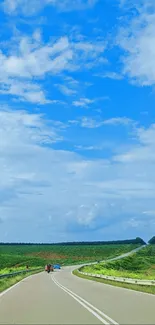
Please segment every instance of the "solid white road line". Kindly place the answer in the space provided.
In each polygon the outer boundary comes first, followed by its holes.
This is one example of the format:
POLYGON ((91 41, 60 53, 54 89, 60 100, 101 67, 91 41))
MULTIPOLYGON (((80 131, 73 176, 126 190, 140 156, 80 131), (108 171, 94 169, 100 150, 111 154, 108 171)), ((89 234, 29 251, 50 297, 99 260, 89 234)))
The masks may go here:
POLYGON ((85 308, 97 318, 104 324, 108 325, 111 324, 118 325, 118 323, 112 319, 100 310, 81 297, 69 289, 60 284, 54 277, 53 275, 52 278, 52 279, 55 284, 60 288, 70 295, 71 296, 76 300, 85 308), (98 314, 102 315, 102 317, 98 315, 98 314))
POLYGON ((110 324, 106 321, 94 311, 80 300, 79 299, 75 297, 76 296, 72 294, 67 290, 65 289, 60 285, 52 278, 53 282, 61 289, 69 295, 74 299, 86 309, 97 318, 98 318, 103 324, 108 325, 110 324))

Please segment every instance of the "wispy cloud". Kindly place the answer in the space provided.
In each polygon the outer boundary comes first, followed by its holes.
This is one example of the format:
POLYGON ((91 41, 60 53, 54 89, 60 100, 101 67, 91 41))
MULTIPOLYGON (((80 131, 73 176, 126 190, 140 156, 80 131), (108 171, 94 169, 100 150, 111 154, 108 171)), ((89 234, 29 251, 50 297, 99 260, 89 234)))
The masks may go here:
MULTIPOLYGON (((87 68, 85 64, 87 62, 93 62, 94 58, 100 56, 104 48, 101 44, 95 43, 90 45, 87 41, 83 43, 71 40, 67 37, 61 37, 52 42, 50 41, 46 43, 42 40, 42 36, 40 31, 36 30, 31 37, 22 35, 13 39, 13 51, 10 45, 7 52, 0 52, 0 74, 1 92, 13 95, 18 95, 23 100, 27 100, 36 103, 44 104, 54 100, 53 98, 46 99, 45 93, 41 85, 43 78, 47 75, 53 76, 62 74, 62 78, 66 83, 57 85, 62 93, 66 95, 71 95, 76 94, 78 87, 78 81, 69 76, 65 76, 65 73, 87 68), (28 90, 26 90, 26 85, 28 85, 28 90), (12 83, 15 79, 15 85, 12 83), (36 83, 40 80, 40 84, 36 83)), ((84 99, 84 104, 88 103, 87 99, 84 99)), ((74 103, 79 105, 78 101, 74 103)))
POLYGON ((69 42, 67 37, 63 37, 57 40, 53 43, 43 44, 38 39, 36 42, 36 37, 34 32, 32 38, 26 37, 22 37, 19 42, 16 52, 16 54, 12 55, 6 55, 1 52, 0 55, 0 64, 1 62, 0 68, 1 76, 6 75, 14 77, 23 77, 28 78, 39 77, 43 77, 46 73, 50 72, 54 74, 64 70, 68 67, 69 62, 72 58, 73 53, 70 47, 69 42))
POLYGON ((63 85, 59 84, 61 85, 56 85, 58 88, 64 95, 69 96, 76 94, 78 92, 74 89, 72 89, 66 86, 67 85, 63 85))
POLYGON ((155 216, 155 210, 151 211, 144 211, 143 214, 150 216, 155 216))
POLYGON ((48 120, 48 121, 44 118, 43 114, 31 114, 24 111, 13 111, 5 108, 1 108, 0 113, 1 125, 1 129, 0 133, 3 139, 3 134, 7 135, 9 128, 13 130, 5 139, 0 145, 0 149, 3 150, 3 149, 8 150, 8 145, 13 154, 13 152, 17 143, 18 143, 19 150, 26 150, 26 145, 34 146, 37 144, 39 145, 49 143, 54 143, 63 139, 62 135, 59 134, 59 128, 52 125, 52 121, 48 120), (22 142, 23 149, 20 145, 22 142))
POLYGON ((82 117, 82 118, 77 120, 73 120, 69 121, 69 124, 80 125, 81 127, 88 128, 98 128, 105 125, 110 125, 117 126, 122 125, 126 126, 129 125, 136 126, 137 124, 137 122, 136 122, 131 119, 124 117, 120 117, 112 118, 105 120, 98 118, 94 119, 96 118, 86 117, 82 117))
POLYGON ((122 80, 124 78, 123 75, 115 72, 107 72, 103 73, 94 75, 102 78, 112 79, 117 80, 122 80))
POLYGON ((91 104, 94 103, 95 100, 86 98, 80 98, 79 100, 73 101, 73 106, 80 107, 87 107, 91 104))
POLYGON ((126 125, 135 123, 134 121, 128 118, 124 117, 115 117, 117 118, 112 118, 104 121, 104 124, 119 125, 119 124, 126 125))
POLYGON ((107 96, 103 96, 105 97, 100 97, 92 99, 84 97, 79 99, 80 100, 73 101, 73 106, 79 107, 83 107, 87 108, 88 107, 92 104, 98 103, 100 101, 105 100, 109 100, 109 97, 107 96))
POLYGON ((2 6, 7 14, 16 14, 20 13, 27 16, 34 15, 37 13, 43 8, 48 5, 50 5, 55 7, 59 10, 64 11, 79 10, 83 10, 91 8, 96 4, 98 0, 71 0, 73 1, 67 0, 31 0, 31 5, 30 7, 29 0, 5 0, 2 2, 2 6))
POLYGON ((59 102, 60 104, 60 101, 52 100, 54 101, 46 99, 44 92, 41 87, 37 84, 30 82, 24 82, 10 78, 5 81, 0 81, 0 94, 10 95, 13 96, 14 99, 27 102, 34 103, 42 105, 44 104, 55 103, 55 104, 59 102))
POLYGON ((79 150, 84 150, 82 151, 88 150, 89 151, 94 150, 97 148, 94 146, 88 146, 76 145, 75 148, 79 150))
POLYGON ((116 160, 124 162, 134 163, 142 161, 141 162, 141 163, 146 161, 153 163, 154 159, 155 161, 155 156, 154 149, 153 149, 155 145, 155 140, 154 136, 155 132, 155 124, 153 124, 148 128, 140 128, 140 127, 135 130, 135 136, 137 136, 139 143, 139 145, 137 145, 130 150, 126 153, 115 157, 116 160))
POLYGON ((59 89, 61 93, 67 96, 71 96, 77 94, 79 86, 79 82, 73 78, 72 77, 68 77, 64 76, 63 78, 64 84, 55 84, 55 86, 59 89))
POLYGON ((82 127, 89 128, 97 128, 103 125, 104 122, 102 121, 98 121, 92 118, 83 117, 81 121, 80 120, 80 124, 82 127))

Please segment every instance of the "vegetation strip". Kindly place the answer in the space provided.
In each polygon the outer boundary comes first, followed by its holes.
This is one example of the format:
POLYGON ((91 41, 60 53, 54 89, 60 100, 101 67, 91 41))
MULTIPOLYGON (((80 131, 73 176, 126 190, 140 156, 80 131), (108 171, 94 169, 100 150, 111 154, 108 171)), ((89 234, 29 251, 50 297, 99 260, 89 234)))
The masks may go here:
POLYGON ((93 277, 98 278, 106 279, 119 282, 123 282, 135 284, 146 285, 155 285, 155 281, 153 280, 139 280, 124 278, 115 277, 100 275, 102 274, 94 274, 82 272, 80 270, 76 270, 78 271, 78 273, 89 276, 93 277))
POLYGON ((131 284, 120 282, 110 280, 106 280, 106 279, 89 276, 79 273, 78 270, 74 270, 72 273, 77 276, 81 278, 93 281, 99 282, 105 284, 114 286, 124 288, 141 292, 148 293, 155 295, 155 286, 147 286, 135 284, 131 284))
POLYGON ((27 270, 23 270, 15 272, 9 273, 0 274, 0 279, 4 278, 13 277, 21 274, 28 273, 32 272, 39 271, 43 270, 43 268, 37 268, 35 269, 27 270))
POLYGON ((34 274, 40 273, 43 270, 39 269, 38 271, 32 271, 26 274, 22 274, 17 276, 6 278, 4 278, 0 279, 0 293, 14 285, 25 278, 26 278, 34 274))

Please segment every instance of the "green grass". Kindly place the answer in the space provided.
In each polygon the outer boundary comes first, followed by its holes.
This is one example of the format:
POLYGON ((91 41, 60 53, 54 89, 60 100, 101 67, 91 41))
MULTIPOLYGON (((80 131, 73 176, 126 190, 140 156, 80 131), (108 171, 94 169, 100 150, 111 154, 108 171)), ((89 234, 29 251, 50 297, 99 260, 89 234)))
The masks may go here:
POLYGON ((123 277, 137 279, 141 279, 154 280, 155 278, 155 245, 149 245, 140 251, 120 260, 102 263, 99 263, 95 265, 90 266, 86 266, 82 268, 82 271, 88 273, 100 274, 119 277, 123 277))
POLYGON ((15 276, 8 278, 0 279, 0 292, 1 292, 7 289, 23 279, 33 274, 36 274, 40 272, 39 270, 34 272, 33 271, 26 274, 22 274, 17 276, 15 276))
MULTIPOLYGON (((0 276, 2 274, 6 274, 15 272, 20 271, 25 271, 26 269, 26 267, 25 266, 21 266, 19 267, 12 267, 6 268, 8 267, 1 269, 0 270, 0 276)), ((32 265, 31 270, 38 268, 38 266, 33 266, 32 265)))
POLYGON ((138 247, 140 245, 130 244, 114 244, 112 245, 59 245, 0 245, 0 271, 1 273, 16 269, 25 268, 27 264, 30 267, 34 267, 43 266, 47 263, 59 263, 62 265, 74 265, 96 261, 111 258, 120 255, 138 247))
POLYGON ((146 293, 155 294, 155 286, 145 286, 134 284, 130 284, 118 282, 110 280, 100 279, 102 278, 96 278, 89 276, 81 274, 76 270, 75 271, 74 269, 73 274, 79 277, 84 279, 91 280, 105 284, 114 286, 128 289, 142 292, 146 293))

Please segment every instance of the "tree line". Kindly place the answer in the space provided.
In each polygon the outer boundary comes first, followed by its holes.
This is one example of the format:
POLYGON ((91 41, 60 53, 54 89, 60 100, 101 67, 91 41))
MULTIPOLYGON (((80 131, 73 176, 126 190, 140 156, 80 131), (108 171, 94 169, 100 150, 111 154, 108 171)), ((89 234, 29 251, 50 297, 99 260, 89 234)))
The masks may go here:
MULTIPOLYGON (((87 241, 73 242, 69 242, 51 243, 24 243, 20 242, 14 243, 5 243, 1 242, 0 245, 36 245, 45 245, 62 246, 85 245, 117 245, 124 244, 122 245, 129 244, 136 244, 145 245, 146 243, 142 238, 138 237, 134 239, 123 240, 105 241, 87 241)), ((154 239, 154 244, 155 242, 155 237, 153 237, 154 239)))

